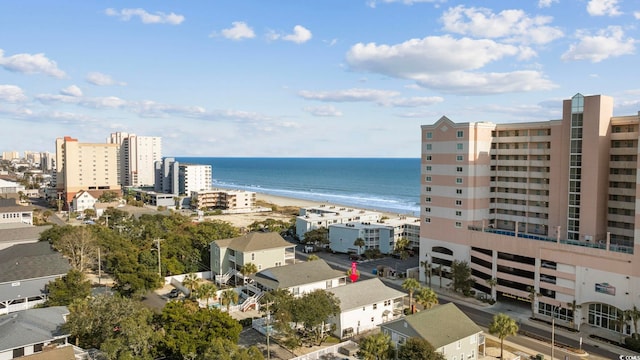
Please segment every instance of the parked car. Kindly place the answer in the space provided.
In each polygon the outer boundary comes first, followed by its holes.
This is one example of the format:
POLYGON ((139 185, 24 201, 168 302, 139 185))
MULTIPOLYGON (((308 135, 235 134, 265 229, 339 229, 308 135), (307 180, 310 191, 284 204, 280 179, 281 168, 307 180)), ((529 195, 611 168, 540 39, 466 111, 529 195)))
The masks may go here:
POLYGON ((169 298, 177 298, 180 294, 181 293, 179 289, 174 288, 174 289, 171 290, 168 295, 169 298))

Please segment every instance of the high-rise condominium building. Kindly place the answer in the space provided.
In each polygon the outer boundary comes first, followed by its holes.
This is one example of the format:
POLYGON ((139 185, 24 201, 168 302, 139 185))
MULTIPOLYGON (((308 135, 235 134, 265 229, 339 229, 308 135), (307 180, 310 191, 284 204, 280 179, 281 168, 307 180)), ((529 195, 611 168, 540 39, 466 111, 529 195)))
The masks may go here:
POLYGON ((56 138, 56 170, 55 179, 56 189, 66 204, 70 203, 76 193, 82 190, 87 190, 96 194, 106 191, 120 191, 120 184, 117 171, 119 162, 118 152, 119 144, 95 143, 81 143, 76 139, 70 137, 56 138))
POLYGON ((630 324, 618 321, 623 311, 640 305, 640 231, 638 163, 640 114, 613 117, 613 99, 605 96, 585 96, 578 94, 563 102, 562 119, 538 122, 501 124, 485 123, 456 123, 444 117, 433 124, 422 126, 421 199, 421 239, 420 260, 448 270, 454 261, 468 262, 476 289, 502 301, 533 302, 532 310, 540 317, 555 315, 556 319, 578 327, 583 323, 627 334, 632 331, 630 324))
POLYGON ((162 160, 162 144, 161 137, 138 136, 134 134, 130 134, 123 132, 111 133, 106 143, 120 144, 120 170, 121 184, 125 186, 154 186, 155 180, 155 162, 162 160))
POLYGON ((196 191, 203 191, 211 189, 212 185, 212 168, 210 165, 194 164, 179 164, 179 194, 184 195, 187 197, 191 197, 191 192, 196 191))

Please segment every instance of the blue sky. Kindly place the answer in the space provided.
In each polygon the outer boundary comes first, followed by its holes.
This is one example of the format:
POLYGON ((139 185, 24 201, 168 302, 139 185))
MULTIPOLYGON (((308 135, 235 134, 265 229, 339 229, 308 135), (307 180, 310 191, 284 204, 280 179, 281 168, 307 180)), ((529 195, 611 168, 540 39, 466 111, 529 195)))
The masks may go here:
POLYGON ((373 0, 243 1, 41 1, 0 1, 0 119, 2 135, 0 151, 54 151, 55 137, 72 136, 83 142, 103 142, 111 132, 121 131, 147 136, 163 136, 163 156, 372 157, 420 157, 420 125, 433 123, 444 115, 457 122, 519 122, 558 119, 561 115, 561 101, 578 93, 614 96, 616 115, 632 115, 640 111, 640 62, 637 53, 640 22, 640 2, 628 0, 551 0, 519 1, 373 0))

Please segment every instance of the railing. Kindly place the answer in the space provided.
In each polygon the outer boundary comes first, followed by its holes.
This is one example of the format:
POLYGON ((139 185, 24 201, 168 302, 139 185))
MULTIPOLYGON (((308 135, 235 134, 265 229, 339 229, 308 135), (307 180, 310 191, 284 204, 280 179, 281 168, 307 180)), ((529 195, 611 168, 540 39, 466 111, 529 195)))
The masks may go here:
POLYGON ((338 354, 341 347, 348 346, 355 347, 358 345, 354 342, 350 340, 331 346, 321 349, 317 351, 306 354, 294 358, 291 360, 315 360, 325 358, 325 355, 338 354))

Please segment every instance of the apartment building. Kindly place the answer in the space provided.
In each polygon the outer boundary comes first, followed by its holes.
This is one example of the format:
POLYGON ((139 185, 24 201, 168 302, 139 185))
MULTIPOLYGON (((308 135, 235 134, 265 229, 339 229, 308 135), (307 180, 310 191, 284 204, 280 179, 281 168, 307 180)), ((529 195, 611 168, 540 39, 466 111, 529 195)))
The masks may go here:
POLYGON ((372 211, 331 205, 323 205, 317 207, 301 208, 299 214, 296 218, 296 234, 300 240, 304 239, 304 234, 308 231, 320 228, 328 228, 333 224, 339 224, 351 222, 367 222, 374 223, 379 221, 382 217, 381 213, 372 211))
POLYGON ((196 191, 191 191, 191 199, 190 203, 193 208, 202 209, 221 209, 233 211, 247 211, 255 208, 256 194, 257 193, 243 190, 233 190, 211 189, 212 190, 196 191))
POLYGON ((366 250, 371 250, 376 249, 385 254, 389 254, 393 253, 399 240, 404 238, 408 240, 410 249, 419 249, 419 239, 420 219, 411 217, 401 217, 392 219, 382 219, 375 222, 350 222, 333 224, 329 225, 329 246, 332 251, 342 253, 353 253, 362 254, 366 250), (364 240, 364 246, 360 247, 354 245, 356 239, 360 238, 364 240))
POLYGON ((640 305, 640 239, 640 222, 635 208, 640 205, 637 181, 640 114, 613 117, 613 98, 601 95, 589 96, 577 95, 562 102, 562 119, 539 122, 496 124, 486 122, 456 123, 444 116, 432 125, 422 125, 420 260, 448 269, 454 260, 469 262, 476 289, 502 301, 532 302, 532 311, 542 318, 554 315, 556 319, 578 327, 583 323, 625 334, 632 332, 630 324, 618 321, 623 311, 640 305), (487 279, 497 279, 497 286, 488 286, 487 279))
POLYGON ((140 136, 123 132, 111 133, 107 139, 107 143, 120 145, 120 151, 119 155, 121 184, 125 186, 154 186, 156 178, 155 166, 155 162, 162 160, 162 137, 140 136))
POLYGON ((81 143, 76 139, 67 136, 56 139, 56 157, 55 186, 58 193, 65 202, 65 208, 71 202, 77 192, 85 190, 94 192, 115 191, 119 193, 121 189, 118 172, 119 162, 119 145, 112 143, 81 143))
POLYGON ((196 191, 203 191, 211 189, 212 185, 212 169, 211 165, 195 164, 179 164, 179 194, 183 195, 187 197, 191 197, 191 192, 196 191))

